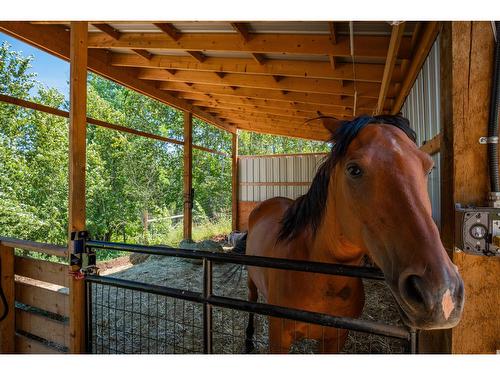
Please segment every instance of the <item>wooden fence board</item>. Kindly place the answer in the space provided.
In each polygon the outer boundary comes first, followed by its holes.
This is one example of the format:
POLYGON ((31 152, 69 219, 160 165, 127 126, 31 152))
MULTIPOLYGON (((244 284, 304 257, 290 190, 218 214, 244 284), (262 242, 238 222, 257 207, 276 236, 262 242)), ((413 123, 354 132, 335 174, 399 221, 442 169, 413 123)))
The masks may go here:
POLYGON ((33 354, 63 354, 56 349, 44 344, 40 342, 19 334, 16 334, 15 343, 16 353, 33 354))
POLYGON ((69 342, 69 334, 66 323, 34 313, 17 308, 16 311, 16 330, 24 331, 31 334, 67 347, 69 342))
POLYGON ((18 275, 62 286, 69 286, 68 266, 63 264, 25 257, 16 256, 15 261, 15 274, 18 275))
POLYGON ((40 287, 20 282, 15 282, 15 297, 18 302, 44 310, 53 313, 63 316, 69 316, 69 307, 68 295, 40 287))

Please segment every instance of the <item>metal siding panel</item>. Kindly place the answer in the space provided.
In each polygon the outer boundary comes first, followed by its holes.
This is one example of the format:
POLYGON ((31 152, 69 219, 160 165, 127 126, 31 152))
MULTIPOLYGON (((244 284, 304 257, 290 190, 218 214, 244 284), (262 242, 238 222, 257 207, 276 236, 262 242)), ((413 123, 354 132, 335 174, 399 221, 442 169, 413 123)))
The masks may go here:
MULTIPOLYGON (((402 110, 403 114, 407 117, 410 122, 411 126, 417 133, 417 143, 420 147, 423 142, 431 139, 439 133, 441 128, 440 119, 440 92, 439 88, 440 76, 439 43, 439 37, 434 44, 422 69, 418 76, 416 81, 409 94, 402 110)), ((431 202, 434 219, 439 226, 441 220, 440 213, 440 172, 441 168, 440 163, 440 153, 432 156, 435 164, 435 167, 429 176, 428 183, 429 198, 431 202)))

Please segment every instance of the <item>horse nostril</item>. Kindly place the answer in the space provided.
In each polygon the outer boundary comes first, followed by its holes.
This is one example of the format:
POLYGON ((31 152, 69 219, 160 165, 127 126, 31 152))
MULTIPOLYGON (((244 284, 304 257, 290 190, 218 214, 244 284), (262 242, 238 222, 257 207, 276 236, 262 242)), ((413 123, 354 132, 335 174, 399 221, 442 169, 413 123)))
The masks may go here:
POLYGON ((414 305, 423 305, 427 307, 424 290, 423 281, 421 277, 416 275, 411 275, 407 277, 402 286, 402 293, 409 304, 414 305))

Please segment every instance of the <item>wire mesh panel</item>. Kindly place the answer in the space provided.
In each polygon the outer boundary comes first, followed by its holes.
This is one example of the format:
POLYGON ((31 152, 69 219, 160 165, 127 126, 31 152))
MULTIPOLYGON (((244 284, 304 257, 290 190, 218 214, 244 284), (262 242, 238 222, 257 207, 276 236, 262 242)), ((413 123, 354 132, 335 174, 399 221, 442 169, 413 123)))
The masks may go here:
MULTIPOLYGON (((131 290, 116 286, 105 285, 89 282, 90 325, 89 329, 90 349, 92 353, 156 353, 161 354, 204 353, 204 304, 144 291, 131 290)), ((222 307, 213 306, 211 320, 212 352, 219 354, 260 353, 278 352, 285 353, 321 353, 327 351, 346 353, 383 353, 387 354, 408 352, 408 341, 404 340, 306 323, 254 314, 254 332, 249 350, 246 331, 250 316, 248 312, 222 307), (274 339, 270 339, 270 319, 273 325, 274 339)), ((147 267, 147 272, 140 269, 126 271, 118 273, 119 278, 152 281, 150 274, 153 269, 155 283, 180 289, 199 290, 198 281, 202 278, 203 268, 200 263, 169 257, 155 257, 152 262, 160 260, 163 268, 147 267)), ((401 325, 396 305, 389 290, 383 281, 365 279, 366 302, 361 319, 401 325)), ((246 266, 215 262, 212 272, 213 295, 241 300, 247 300, 247 273, 246 266)), ((265 302, 260 297, 258 302, 265 302)))
POLYGON ((135 354, 139 353, 162 354, 203 353, 203 347, 202 304, 159 295, 112 286, 90 283, 89 287, 91 315, 89 338, 91 352, 101 354, 135 354))

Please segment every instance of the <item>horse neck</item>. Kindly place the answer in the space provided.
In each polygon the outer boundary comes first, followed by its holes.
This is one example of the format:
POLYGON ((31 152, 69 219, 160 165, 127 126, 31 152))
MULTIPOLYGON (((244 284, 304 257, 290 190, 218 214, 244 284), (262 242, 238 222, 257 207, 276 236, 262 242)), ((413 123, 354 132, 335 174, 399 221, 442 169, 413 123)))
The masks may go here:
POLYGON ((310 256, 311 260, 334 263, 355 264, 359 264, 363 255, 363 251, 348 240, 343 236, 340 225, 341 216, 338 214, 335 203, 336 199, 334 178, 331 179, 328 189, 328 196, 324 215, 321 223, 317 230, 316 234, 311 242, 313 244, 310 250, 310 256))

